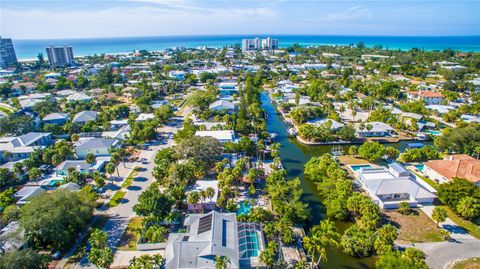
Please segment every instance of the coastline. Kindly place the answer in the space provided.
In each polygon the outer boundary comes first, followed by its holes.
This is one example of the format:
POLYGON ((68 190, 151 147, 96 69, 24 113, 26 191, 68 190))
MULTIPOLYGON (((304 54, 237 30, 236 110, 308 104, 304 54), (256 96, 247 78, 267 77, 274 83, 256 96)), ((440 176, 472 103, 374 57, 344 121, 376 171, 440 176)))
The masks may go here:
MULTIPOLYGON (((176 47, 196 48, 200 47, 217 48, 240 44, 242 39, 254 36, 263 37, 268 35, 199 35, 197 36, 165 36, 101 38, 66 39, 14 39, 13 41, 17 54, 17 58, 22 61, 26 61, 30 59, 35 59, 38 53, 45 53, 45 48, 51 45, 62 45, 67 44, 73 47, 76 57, 83 57, 96 54, 120 54, 142 49, 153 51, 176 47)), ((480 36, 376 36, 359 36, 307 35, 269 35, 280 40, 280 49, 297 44, 303 47, 314 46, 346 46, 363 42, 366 47, 380 46, 385 49, 392 50, 409 50, 413 48, 424 50, 442 50, 448 48, 465 52, 480 52, 480 36)))

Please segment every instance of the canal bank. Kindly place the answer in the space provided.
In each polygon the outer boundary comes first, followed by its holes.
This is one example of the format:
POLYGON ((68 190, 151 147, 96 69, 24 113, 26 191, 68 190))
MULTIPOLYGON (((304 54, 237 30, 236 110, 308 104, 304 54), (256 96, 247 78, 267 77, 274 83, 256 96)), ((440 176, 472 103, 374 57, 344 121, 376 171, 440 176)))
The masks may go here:
MULTIPOLYGON (((282 118, 275 105, 271 103, 267 93, 263 92, 261 96, 262 106, 266 111, 268 115, 267 122, 267 132, 277 134, 276 142, 281 143, 280 152, 280 156, 283 164, 290 178, 300 177, 301 181, 301 187, 303 191, 302 200, 309 204, 312 217, 311 221, 307 226, 318 224, 324 217, 325 212, 317 192, 315 184, 305 178, 303 173, 305 163, 309 161, 311 157, 320 156, 326 153, 330 153, 333 147, 339 147, 336 145, 305 145, 300 143, 294 138, 289 138, 288 129, 289 128, 282 118)), ((322 264, 322 268, 346 268, 357 269, 374 268, 374 258, 366 258, 358 259, 345 254, 340 249, 336 250, 330 249, 327 254, 328 260, 322 264)), ((401 142, 387 144, 403 151, 404 151, 410 141, 401 141, 401 142)), ((353 223, 347 223, 336 221, 335 223, 340 234, 353 223)))

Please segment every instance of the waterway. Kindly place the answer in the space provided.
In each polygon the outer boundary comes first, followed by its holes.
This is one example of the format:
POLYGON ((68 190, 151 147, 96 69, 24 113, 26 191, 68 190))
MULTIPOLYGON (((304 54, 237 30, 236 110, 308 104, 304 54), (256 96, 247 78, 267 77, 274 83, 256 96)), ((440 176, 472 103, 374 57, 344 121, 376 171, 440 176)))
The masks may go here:
MULTIPOLYGON (((288 127, 277 110, 274 104, 271 103, 268 95, 264 92, 261 97, 262 102, 262 106, 266 111, 268 115, 267 122, 267 131, 270 133, 277 133, 276 142, 281 143, 280 152, 280 157, 290 179, 298 176, 301 180, 301 187, 303 191, 302 201, 308 203, 312 217, 310 222, 307 226, 318 224, 324 217, 325 211, 317 192, 315 184, 304 178, 303 170, 305 163, 315 156, 320 156, 331 151, 332 146, 309 146, 301 144, 294 138, 288 138, 288 127)), ((327 261, 322 264, 322 268, 340 268, 357 269, 374 268, 374 258, 365 258, 359 259, 345 254, 339 249, 330 249, 327 255, 327 261)), ((337 230, 341 233, 352 224, 336 221, 337 230)), ((397 148, 403 152, 408 142, 391 143, 389 145, 397 148)))

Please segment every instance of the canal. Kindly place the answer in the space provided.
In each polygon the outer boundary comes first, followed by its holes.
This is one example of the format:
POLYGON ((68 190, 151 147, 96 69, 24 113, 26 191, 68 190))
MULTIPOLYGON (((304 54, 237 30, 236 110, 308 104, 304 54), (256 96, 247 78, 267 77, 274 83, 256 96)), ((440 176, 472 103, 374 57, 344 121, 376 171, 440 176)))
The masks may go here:
MULTIPOLYGON (((266 111, 268 115, 267 122, 267 132, 277 134, 276 142, 281 143, 280 152, 280 157, 284 166, 287 171, 289 178, 299 177, 301 180, 301 187, 303 191, 302 201, 308 203, 311 213, 311 221, 307 226, 318 224, 324 217, 325 211, 316 190, 316 186, 310 181, 304 178, 303 170, 305 163, 309 161, 311 157, 318 156, 331 151, 332 146, 308 146, 301 144, 294 138, 288 138, 288 127, 277 110, 274 104, 271 103, 267 93, 263 92, 261 96, 262 106, 266 111)), ((359 259, 345 254, 339 249, 332 249, 328 251, 326 262, 322 263, 322 268, 340 268, 357 269, 374 268, 374 258, 365 258, 359 259)), ((338 221, 335 223, 339 232, 341 233, 352 224, 338 221)), ((404 151, 407 141, 398 143, 388 144, 404 151)))

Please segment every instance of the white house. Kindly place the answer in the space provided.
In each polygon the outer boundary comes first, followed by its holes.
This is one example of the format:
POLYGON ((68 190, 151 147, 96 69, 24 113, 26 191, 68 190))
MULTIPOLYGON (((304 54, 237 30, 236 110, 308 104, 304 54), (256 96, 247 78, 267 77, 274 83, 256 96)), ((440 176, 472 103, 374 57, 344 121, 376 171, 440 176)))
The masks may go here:
POLYGON ((211 131, 196 131, 195 136, 207 137, 211 137, 215 138, 220 141, 219 142, 223 143, 230 142, 234 142, 235 140, 235 134, 233 130, 219 130, 215 131, 209 130, 211 131))
POLYGON ((72 122, 78 124, 84 124, 89 121, 96 121, 96 120, 98 116, 98 112, 94 111, 83 111, 74 115, 72 122))
POLYGON ((93 138, 85 138, 79 140, 76 145, 74 149, 78 158, 83 160, 86 156, 86 155, 90 153, 96 156, 110 156, 111 149, 116 147, 119 145, 119 141, 115 139, 93 138))
POLYGON ((231 102, 224 100, 218 100, 209 105, 209 109, 213 111, 223 112, 221 111, 223 111, 227 113, 233 113, 235 110, 235 104, 231 102))
POLYGON ((382 208, 389 209, 398 208, 401 202, 407 202, 411 207, 415 207, 419 204, 424 205, 431 205, 436 196, 417 182, 410 172, 398 163, 389 164, 388 169, 384 167, 376 168, 368 167, 362 168, 355 172, 358 180, 374 202, 382 208))
POLYGON ((414 91, 408 92, 408 97, 413 100, 422 100, 428 105, 437 105, 442 104, 442 103, 445 98, 442 93, 438 92, 434 92, 429 90, 421 90, 419 91, 414 91))
POLYGON ((385 123, 381 122, 370 122, 366 123, 356 123, 355 125, 356 133, 357 137, 385 137, 395 135, 395 132, 393 128, 389 125, 385 123))

